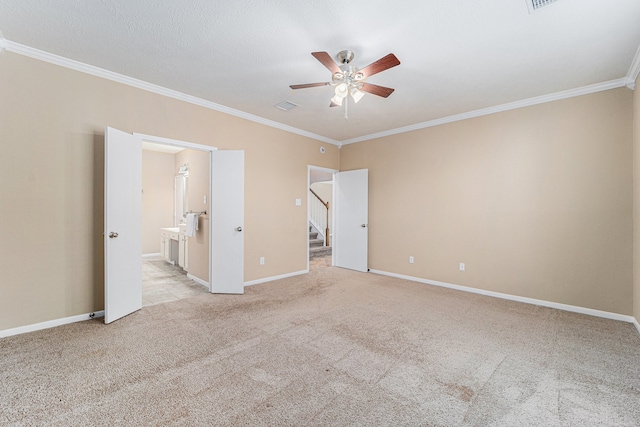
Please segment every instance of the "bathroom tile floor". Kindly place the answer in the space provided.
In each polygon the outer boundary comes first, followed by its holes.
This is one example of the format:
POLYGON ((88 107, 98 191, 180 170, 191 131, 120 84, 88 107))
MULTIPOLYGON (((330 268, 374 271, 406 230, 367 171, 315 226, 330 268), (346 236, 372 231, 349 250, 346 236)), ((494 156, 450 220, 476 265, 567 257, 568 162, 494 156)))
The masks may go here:
POLYGON ((186 273, 181 267, 170 264, 159 256, 145 257, 142 261, 142 291, 143 307, 182 299, 202 294, 208 292, 208 288, 188 278, 186 273))

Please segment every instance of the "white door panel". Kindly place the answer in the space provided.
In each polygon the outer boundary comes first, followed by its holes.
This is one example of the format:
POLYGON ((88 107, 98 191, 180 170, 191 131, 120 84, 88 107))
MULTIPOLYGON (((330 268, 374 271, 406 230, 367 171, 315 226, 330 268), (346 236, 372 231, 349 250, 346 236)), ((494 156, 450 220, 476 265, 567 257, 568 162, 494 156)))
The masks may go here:
POLYGON ((335 173, 335 209, 334 262, 336 266, 364 272, 368 271, 368 169, 335 173))
POLYGON ((105 272, 105 323, 110 323, 142 308, 141 268, 141 210, 142 154, 141 141, 138 136, 107 127, 105 131, 105 226, 104 230, 105 272))
POLYGON ((238 150, 220 150, 213 152, 211 219, 212 232, 211 277, 211 292, 216 293, 244 294, 244 155, 244 151, 238 150))

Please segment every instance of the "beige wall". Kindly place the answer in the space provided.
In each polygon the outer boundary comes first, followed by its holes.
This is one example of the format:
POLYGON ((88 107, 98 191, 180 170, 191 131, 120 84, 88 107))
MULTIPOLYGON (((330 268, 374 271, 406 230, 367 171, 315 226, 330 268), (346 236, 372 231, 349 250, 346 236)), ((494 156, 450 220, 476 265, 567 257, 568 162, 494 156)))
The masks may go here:
POLYGON ((633 314, 636 320, 640 323, 640 76, 635 81, 635 88, 633 99, 633 143, 634 175, 634 231, 633 268, 634 272, 633 277, 633 314))
POLYGON ((633 281, 633 145, 639 146, 638 135, 632 136, 634 113, 638 130, 638 96, 623 88, 469 120, 342 147, 341 153, 336 147, 228 115, 4 51, 0 58, 0 218, 0 330, 86 313, 103 309, 103 146, 104 126, 229 149, 245 149, 245 281, 255 280, 306 269, 307 222, 306 217, 307 165, 346 170, 368 167, 370 180, 370 268, 517 295, 639 316, 640 280, 633 281), (467 272, 458 272, 458 262, 466 262, 467 272), (415 256, 416 264, 408 265, 408 255, 415 256), (295 207, 295 198, 303 199, 303 206, 295 207), (322 144, 328 151, 323 156, 318 150, 322 144), (261 255, 267 260, 264 266, 258 265, 261 255))
POLYGON ((306 215, 307 173, 309 164, 336 169, 339 165, 339 151, 337 147, 197 106, 8 52, 3 52, 0 58, 0 213, 0 330, 83 314, 104 309, 103 222, 104 127, 108 125, 122 130, 215 146, 221 149, 245 149, 245 281, 255 280, 306 269, 307 220, 306 215), (259 256, 266 256, 266 265, 259 266, 259 256), (295 206, 295 198, 303 199, 303 207, 295 206), (323 156, 318 149, 322 144, 328 150, 323 156))
POLYGON ((209 280, 209 182, 210 156, 209 152, 186 149, 175 154, 175 170, 185 163, 189 165, 189 175, 187 179, 187 211, 200 212, 207 211, 207 214, 198 216, 198 230, 194 236, 188 238, 188 273, 206 282, 209 280), (207 203, 204 202, 204 196, 207 196, 207 203))
POLYGON ((174 183, 175 169, 175 158, 173 154, 143 150, 142 159, 142 254, 156 254, 160 252, 160 228, 173 226, 174 183))
POLYGON ((632 93, 627 87, 463 121, 370 141, 344 146, 341 151, 341 170, 369 168, 369 268, 487 290, 628 315, 632 314, 632 202, 632 93), (459 262, 466 262, 466 272, 459 272, 459 262), (415 256, 415 264, 408 264, 409 256, 415 256))

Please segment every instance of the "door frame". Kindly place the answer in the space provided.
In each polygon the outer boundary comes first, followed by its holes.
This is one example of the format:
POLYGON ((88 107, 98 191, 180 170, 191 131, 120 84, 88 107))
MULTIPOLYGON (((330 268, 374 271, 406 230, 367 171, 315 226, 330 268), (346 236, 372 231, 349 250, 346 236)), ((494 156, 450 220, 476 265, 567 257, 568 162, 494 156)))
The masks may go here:
MULTIPOLYGON (((308 198, 311 181, 311 171, 315 170, 332 174, 332 179, 333 187, 332 185, 331 214, 332 219, 335 219, 335 173, 339 172, 339 170, 311 165, 308 165, 306 195, 307 193, 307 211, 305 229, 306 231, 308 229, 310 220, 310 207, 308 198)), ((306 246, 306 254, 307 264, 306 271, 309 272, 310 268, 309 254, 310 250, 309 245, 309 234, 307 231, 306 236, 307 243, 306 246)), ((331 264, 334 265, 334 251, 332 246, 331 264)), ((331 245, 334 245, 335 239, 331 238, 331 245)), ((334 229, 333 224, 332 225, 332 229, 334 229)))
MULTIPOLYGON (((143 141, 195 150, 204 151, 209 153, 209 189, 207 197, 208 201, 212 201, 212 192, 213 184, 212 180, 213 176, 213 152, 218 151, 217 147, 199 144, 178 140, 137 133, 132 133, 140 138, 143 141)), ((213 227, 209 225, 209 280, 208 284, 209 288, 209 292, 213 292, 213 267, 211 257, 213 249, 213 227)), ((211 212, 211 206, 210 202, 207 211, 211 212)))

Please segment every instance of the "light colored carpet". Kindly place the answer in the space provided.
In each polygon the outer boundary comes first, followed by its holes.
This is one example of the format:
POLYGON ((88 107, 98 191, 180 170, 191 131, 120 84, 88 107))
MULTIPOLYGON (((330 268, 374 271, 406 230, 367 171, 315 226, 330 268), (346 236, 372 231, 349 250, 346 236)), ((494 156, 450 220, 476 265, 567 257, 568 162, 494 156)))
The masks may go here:
POLYGON ((0 425, 232 425, 497 426, 640 426, 640 334, 629 324, 443 289, 386 277, 328 267, 300 276, 247 288, 245 296, 202 295, 145 308, 108 326, 96 319, 0 340, 0 425))

